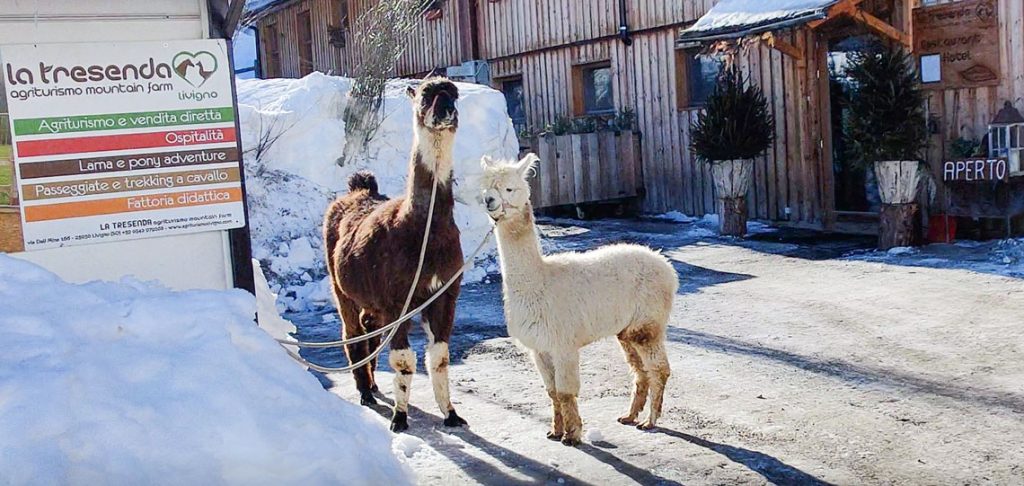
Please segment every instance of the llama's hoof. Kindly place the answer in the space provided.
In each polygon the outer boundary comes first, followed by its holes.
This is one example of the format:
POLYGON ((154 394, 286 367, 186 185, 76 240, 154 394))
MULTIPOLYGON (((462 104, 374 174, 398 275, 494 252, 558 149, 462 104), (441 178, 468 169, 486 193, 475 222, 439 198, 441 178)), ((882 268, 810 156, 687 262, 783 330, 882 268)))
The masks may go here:
POLYGON ((553 431, 549 431, 546 435, 547 439, 554 441, 561 441, 562 439, 563 434, 558 432, 553 431))
POLYGON ((392 419, 390 428, 392 432, 398 433, 406 431, 409 427, 407 413, 405 412, 398 412, 396 411, 392 419))
POLYGON ((457 414, 454 410, 450 410, 447 418, 443 422, 444 425, 448 427, 460 427, 468 424, 468 422, 459 416, 457 414))
POLYGON ((648 421, 644 421, 644 422, 636 425, 636 428, 640 430, 647 431, 654 429, 657 426, 652 422, 648 421))
POLYGON ((617 419, 617 420, 620 424, 627 425, 635 425, 637 424, 636 419, 628 416, 624 416, 617 419))
POLYGON ((379 404, 373 395, 371 391, 364 391, 366 392, 361 392, 360 403, 363 406, 371 407, 379 404))
POLYGON ((567 436, 565 436, 561 439, 561 443, 566 446, 573 447, 580 445, 581 441, 579 438, 574 438, 567 436))
POLYGON ((380 391, 379 387, 375 384, 371 387, 371 390, 369 390, 373 393, 380 393, 380 391))

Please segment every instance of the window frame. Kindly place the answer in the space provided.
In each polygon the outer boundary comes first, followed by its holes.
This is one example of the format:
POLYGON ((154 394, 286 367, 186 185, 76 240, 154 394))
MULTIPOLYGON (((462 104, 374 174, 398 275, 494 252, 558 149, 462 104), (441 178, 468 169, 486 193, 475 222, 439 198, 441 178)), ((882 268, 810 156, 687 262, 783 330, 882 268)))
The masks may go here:
POLYGON ((614 76, 615 72, 609 59, 601 61, 583 63, 574 65, 572 69, 572 86, 573 116, 593 116, 610 114, 614 114, 617 110, 616 99, 614 93, 614 76), (588 111, 587 107, 586 92, 586 81, 588 72, 605 68, 609 70, 609 93, 611 100, 611 107, 607 109, 588 111))
POLYGON ((316 71, 313 58, 314 54, 313 25, 312 26, 313 18, 309 9, 305 9, 297 13, 295 18, 296 24, 296 35, 297 47, 298 67, 299 75, 303 77, 316 71))
MULTIPOLYGON (((502 93, 506 100, 506 108, 508 108, 508 97, 505 91, 505 83, 519 82, 522 90, 522 96, 520 100, 520 105, 522 112, 522 119, 518 120, 512 117, 511 112, 509 115, 515 126, 518 122, 523 128, 528 124, 528 119, 525 90, 525 82, 522 74, 514 74, 494 78, 494 83, 497 90, 502 93)), ((517 129, 521 127, 517 126, 517 129)))
MULTIPOLYGON (((692 81, 694 68, 697 62, 697 58, 702 55, 698 49, 691 47, 675 48, 675 76, 677 111, 686 111, 704 108, 706 104, 706 100, 695 101, 692 96, 693 90, 692 81)), ((719 75, 724 64, 719 59, 719 75)), ((712 53, 706 56, 714 56, 712 53)))
POLYGON ((266 41, 264 48, 266 55, 266 64, 263 69, 264 78, 280 77, 282 75, 281 66, 281 62, 280 33, 276 22, 266 24, 264 27, 263 37, 266 41))

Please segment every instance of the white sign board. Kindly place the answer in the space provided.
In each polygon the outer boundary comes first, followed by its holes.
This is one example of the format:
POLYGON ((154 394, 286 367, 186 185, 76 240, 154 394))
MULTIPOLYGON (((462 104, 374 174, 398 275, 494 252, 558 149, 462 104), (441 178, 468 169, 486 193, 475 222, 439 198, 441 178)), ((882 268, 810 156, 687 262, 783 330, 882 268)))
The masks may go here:
POLYGON ((227 47, 222 39, 135 43, 9 45, 0 47, 0 53, 9 109, 26 250, 238 228, 245 224, 239 155, 227 47))

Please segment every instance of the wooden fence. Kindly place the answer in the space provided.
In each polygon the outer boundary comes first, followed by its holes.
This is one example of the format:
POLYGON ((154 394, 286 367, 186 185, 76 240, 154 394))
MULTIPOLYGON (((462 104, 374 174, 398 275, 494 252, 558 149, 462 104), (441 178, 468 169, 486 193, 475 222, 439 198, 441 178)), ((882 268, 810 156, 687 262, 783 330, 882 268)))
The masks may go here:
POLYGON ((603 132, 539 137, 531 141, 532 150, 540 157, 537 176, 531 179, 532 203, 535 208, 541 208, 635 198, 643 195, 643 179, 639 132, 603 132))

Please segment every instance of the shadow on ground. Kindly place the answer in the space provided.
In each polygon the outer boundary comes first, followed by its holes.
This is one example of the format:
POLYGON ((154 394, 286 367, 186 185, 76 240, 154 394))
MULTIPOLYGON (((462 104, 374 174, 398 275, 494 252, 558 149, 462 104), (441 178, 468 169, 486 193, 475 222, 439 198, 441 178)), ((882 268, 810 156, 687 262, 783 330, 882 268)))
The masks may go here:
POLYGON ((899 392, 913 394, 927 394, 975 405, 1002 408, 1018 413, 1024 413, 1024 396, 1011 393, 1000 393, 982 389, 956 385, 949 382, 906 374, 894 370, 880 369, 838 360, 824 360, 748 343, 731 338, 670 326, 667 333, 669 340, 687 345, 724 353, 755 357, 779 363, 803 370, 839 379, 850 383, 884 387, 899 392))
POLYGON ((718 453, 762 476, 766 480, 774 484, 797 485, 826 485, 830 484, 797 468, 786 464, 776 458, 760 452, 710 441, 685 433, 659 427, 655 432, 665 434, 718 453))

